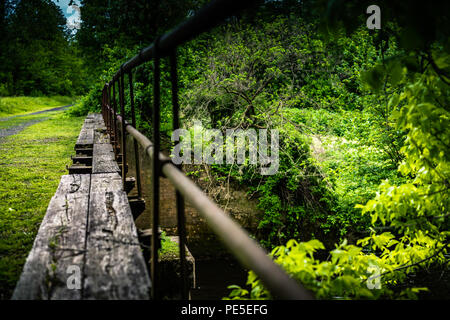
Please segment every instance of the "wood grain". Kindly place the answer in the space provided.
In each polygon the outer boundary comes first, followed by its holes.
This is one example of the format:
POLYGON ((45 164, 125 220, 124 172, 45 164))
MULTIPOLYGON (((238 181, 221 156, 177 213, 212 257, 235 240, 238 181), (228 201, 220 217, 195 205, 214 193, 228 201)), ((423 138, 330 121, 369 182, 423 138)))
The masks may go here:
POLYGON ((137 233, 127 196, 123 189, 118 165, 100 114, 91 114, 86 118, 77 141, 78 147, 88 147, 89 143, 93 146, 92 174, 74 174, 62 176, 59 186, 50 202, 31 251, 26 261, 23 271, 11 299, 149 299, 151 284, 139 242, 137 233), (74 273, 67 273, 71 266, 80 269, 80 288, 69 289, 67 282, 74 273))
POLYGON ((150 281, 138 239, 137 234, 126 193, 122 189, 121 177, 116 173, 111 174, 93 174, 91 187, 90 198, 89 218, 85 272, 84 293, 86 299, 149 299, 150 287, 150 281))
POLYGON ((115 160, 114 153, 111 144, 94 144, 93 154, 92 169, 92 174, 103 173, 109 173, 120 172, 119 166, 115 160))
POLYGON ((69 266, 75 266, 83 270, 86 230, 86 222, 89 204, 90 175, 64 175, 61 179, 59 186, 54 196, 51 200, 30 253, 26 261, 22 274, 14 291, 12 299, 81 299, 81 289, 68 289, 67 281, 71 273, 67 273, 69 266))

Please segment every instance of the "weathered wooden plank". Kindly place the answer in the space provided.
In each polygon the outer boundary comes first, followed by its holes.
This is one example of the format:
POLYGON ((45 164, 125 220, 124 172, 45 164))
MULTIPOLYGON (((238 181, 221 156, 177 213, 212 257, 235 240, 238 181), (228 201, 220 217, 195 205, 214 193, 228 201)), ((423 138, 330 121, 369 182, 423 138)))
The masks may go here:
POLYGON ((96 121, 103 120, 103 118, 102 114, 98 113, 93 113, 89 114, 86 118, 87 119, 96 121))
POLYGON ((106 131, 106 126, 103 130, 103 128, 99 126, 94 131, 94 144, 110 144, 110 138, 106 131))
POLYGON ((106 155, 111 157, 114 158, 114 153, 113 148, 111 144, 95 144, 94 147, 94 153, 100 155, 106 155))
POLYGON ((101 121, 95 121, 85 122, 82 128, 89 129, 106 128, 104 123, 103 120, 101 121))
POLYGON ((94 142, 94 130, 92 129, 88 129, 84 127, 81 130, 77 140, 75 148, 80 147, 88 146, 92 146, 94 142))
POLYGON ((54 195, 63 194, 67 194, 67 193, 75 195, 89 193, 90 191, 90 182, 91 178, 90 175, 62 175, 61 179, 57 189, 54 195))
POLYGON ((116 191, 123 191, 121 179, 120 175, 113 173, 104 173, 102 174, 98 174, 91 177, 90 193, 103 193, 112 189, 116 191))
POLYGON ((86 122, 84 122, 79 134, 78 139, 81 137, 83 137, 87 136, 88 132, 88 130, 92 130, 91 125, 92 127, 92 123, 88 122, 84 121, 86 122))
POLYGON ((115 160, 115 156, 111 144, 94 144, 93 156, 92 167, 92 174, 103 173, 112 173, 120 171, 118 164, 115 160))
POLYGON ((105 124, 103 118, 101 114, 90 114, 92 115, 88 115, 85 120, 83 126, 83 128, 90 129, 105 128, 106 130, 105 124))
POLYGON ((13 299, 81 299, 81 287, 69 288, 67 282, 74 284, 69 277, 77 273, 78 279, 71 279, 81 282, 84 259, 86 232, 86 221, 88 212, 90 183, 90 175, 66 175, 61 178, 59 186, 54 196, 51 200, 30 253, 26 261, 23 271, 13 294, 13 299))
POLYGON ((100 157, 94 157, 92 169, 92 173, 94 174, 103 173, 116 173, 120 172, 119 166, 115 160, 107 160, 103 159, 100 157))
POLYGON ((102 114, 98 113, 92 113, 88 115, 87 116, 85 120, 92 121, 98 121, 103 120, 103 118, 102 114))
POLYGON ((137 231, 135 227, 126 194, 123 190, 120 176, 116 173, 113 174, 98 174, 92 175, 91 184, 88 231, 84 287, 84 299, 149 299, 150 281, 137 236, 137 231))
POLYGON ((79 273, 79 277, 82 277, 81 272, 83 265, 83 251, 79 250, 56 249, 54 250, 34 250, 30 252, 27 261, 20 278, 12 297, 13 300, 77 300, 81 299, 81 290, 76 287, 69 289, 67 283, 73 283, 71 277, 75 272, 79 273))

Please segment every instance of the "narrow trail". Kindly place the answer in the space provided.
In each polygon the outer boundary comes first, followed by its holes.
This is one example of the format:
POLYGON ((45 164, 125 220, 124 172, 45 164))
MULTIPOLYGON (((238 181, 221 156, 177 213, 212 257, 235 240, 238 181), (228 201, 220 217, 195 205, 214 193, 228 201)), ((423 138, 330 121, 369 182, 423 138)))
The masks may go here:
POLYGON ((70 104, 70 105, 63 106, 50 109, 43 110, 31 113, 24 114, 20 115, 16 115, 2 118, 0 118, 0 121, 6 121, 15 118, 41 114, 55 111, 64 110, 73 105, 74 104, 70 104))
MULTIPOLYGON (((0 139, 13 135, 18 133, 27 127, 37 123, 43 121, 47 120, 49 118, 44 116, 44 117, 22 122, 17 124, 0 130, 0 139)), ((51 112, 58 111, 62 111, 73 105, 68 105, 45 110, 40 111, 21 115, 17 115, 3 118, 0 118, 0 121, 5 121, 10 120, 14 118, 30 116, 34 115, 45 114, 51 112)))

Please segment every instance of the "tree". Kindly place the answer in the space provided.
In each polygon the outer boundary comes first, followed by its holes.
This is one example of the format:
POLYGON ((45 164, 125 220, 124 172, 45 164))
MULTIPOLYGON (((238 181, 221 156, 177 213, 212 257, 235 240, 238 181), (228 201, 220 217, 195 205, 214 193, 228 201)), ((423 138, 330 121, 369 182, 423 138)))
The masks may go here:
POLYGON ((82 78, 84 74, 81 61, 77 56, 76 43, 69 43, 68 31, 65 25, 66 22, 59 7, 53 2, 49 0, 30 0, 28 1, 18 1, 13 5, 9 2, 7 18, 7 33, 6 40, 2 45, 2 55, 4 63, 2 63, 2 81, 6 86, 8 93, 16 95, 21 94, 29 95, 50 94, 62 94, 69 95, 75 92, 80 92, 84 89, 82 78))
POLYGON ((161 35, 170 28, 173 27, 186 18, 191 11, 199 8, 205 1, 192 0, 186 1, 178 1, 174 0, 168 1, 146 1, 142 0, 136 1, 121 0, 117 1, 102 0, 86 1, 81 1, 81 10, 82 20, 81 27, 76 36, 88 62, 96 71, 100 71, 98 67, 98 59, 101 59, 101 53, 105 45, 110 47, 119 46, 127 48, 137 46, 141 48, 151 44, 157 35, 161 35))

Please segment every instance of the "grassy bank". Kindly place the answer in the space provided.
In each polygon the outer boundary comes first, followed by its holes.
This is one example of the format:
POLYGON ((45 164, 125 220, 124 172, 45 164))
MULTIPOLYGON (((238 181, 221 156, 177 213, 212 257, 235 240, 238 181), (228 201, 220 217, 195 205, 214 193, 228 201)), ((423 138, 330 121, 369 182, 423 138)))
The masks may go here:
POLYGON ((74 100, 73 98, 65 96, 54 96, 50 97, 0 97, 0 117, 6 117, 14 115, 20 115, 44 110, 54 108, 61 106, 72 104, 74 100))
MULTIPOLYGON (((61 175, 67 174, 66 165, 70 164, 70 156, 74 153, 73 149, 84 118, 70 118, 58 112, 44 114, 50 119, 29 126, 19 133, 0 140, 0 299, 9 299, 22 270, 23 265, 39 228, 40 223, 46 211, 47 206, 58 185, 61 175)), ((5 122, 5 126, 11 125, 12 119, 5 122)))

